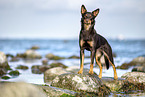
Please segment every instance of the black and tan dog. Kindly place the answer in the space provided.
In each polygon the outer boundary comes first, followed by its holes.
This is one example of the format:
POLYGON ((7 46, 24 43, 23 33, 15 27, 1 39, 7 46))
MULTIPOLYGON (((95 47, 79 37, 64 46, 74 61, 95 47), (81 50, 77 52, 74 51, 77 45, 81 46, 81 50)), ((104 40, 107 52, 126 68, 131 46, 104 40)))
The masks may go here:
POLYGON ((84 56, 84 51, 85 49, 89 51, 91 51, 91 61, 89 73, 92 74, 93 74, 93 70, 94 58, 96 59, 96 63, 98 64, 100 69, 99 78, 102 78, 102 66, 100 60, 100 58, 103 54, 104 56, 107 69, 109 69, 109 63, 113 66, 114 74, 114 79, 118 79, 114 63, 112 54, 112 50, 109 44, 105 38, 97 33, 96 32, 94 28, 95 23, 95 19, 99 12, 99 9, 97 9, 92 12, 87 12, 87 11, 84 5, 82 5, 81 10, 82 17, 81 20, 81 29, 79 38, 80 52, 80 60, 81 64, 80 67, 80 71, 77 73, 82 74, 83 72, 84 56), (100 54, 97 53, 101 52, 100 53, 100 54))

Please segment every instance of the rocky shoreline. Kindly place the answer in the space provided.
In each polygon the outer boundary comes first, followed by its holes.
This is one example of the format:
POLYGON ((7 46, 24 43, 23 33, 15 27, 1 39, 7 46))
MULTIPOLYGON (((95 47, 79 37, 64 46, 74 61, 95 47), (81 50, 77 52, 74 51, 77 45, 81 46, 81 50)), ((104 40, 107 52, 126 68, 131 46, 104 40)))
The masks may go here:
MULTIPOLYGON (((101 96, 110 95, 110 93, 115 93, 113 94, 119 93, 119 94, 123 93, 126 94, 134 92, 143 92, 143 95, 145 95, 145 57, 138 57, 132 60, 131 62, 122 64, 123 65, 116 68, 121 69, 127 69, 131 67, 134 67, 131 72, 126 73, 121 76, 122 77, 117 80, 112 79, 114 78, 108 77, 103 77, 102 79, 98 78, 97 74, 91 75, 88 74, 89 69, 84 69, 84 73, 82 74, 76 74, 79 70, 79 66, 75 67, 77 66, 68 67, 63 64, 58 62, 53 62, 55 63, 48 64, 48 60, 55 60, 68 59, 72 58, 75 59, 79 59, 79 57, 77 56, 71 56, 67 58, 53 55, 53 54, 48 53, 45 57, 46 59, 42 60, 42 65, 33 65, 31 68, 32 73, 37 74, 44 74, 44 81, 47 85, 34 85, 35 89, 37 90, 33 92, 39 91, 42 96, 41 97, 47 97, 45 96, 55 97, 53 96, 71 97, 75 96, 79 97, 84 96, 84 97, 93 96, 101 96)), ((31 60, 36 59, 40 59, 43 57, 34 50, 39 49, 39 47, 35 46, 28 50, 22 54, 18 54, 15 56, 8 54, 6 55, 2 52, 0 52, 0 78, 6 80, 20 75, 19 70, 25 70, 30 69, 29 67, 24 65, 19 65, 16 69, 18 70, 12 70, 8 63, 8 62, 7 58, 10 57, 10 61, 17 61, 21 59, 29 59, 31 60)), ((0 81, 0 88, 1 86, 4 92, 0 92, 4 95, 6 94, 11 87, 16 86, 15 84, 19 84, 16 90, 20 86, 28 83, 24 83, 20 84, 16 82, 6 82, 0 81), (6 85, 8 87, 2 87, 6 85)), ((31 87, 32 83, 27 85, 31 87)), ((41 96, 30 96, 33 97, 39 97, 41 96)), ((2 97, 6 97, 7 96, 2 96, 2 97)), ((15 92, 19 92, 21 91, 17 91, 15 92)), ((36 93, 32 93, 32 95, 34 94, 36 93)), ((26 94, 22 94, 20 95, 24 95, 26 94)), ((17 97, 19 96, 14 96, 17 97)))

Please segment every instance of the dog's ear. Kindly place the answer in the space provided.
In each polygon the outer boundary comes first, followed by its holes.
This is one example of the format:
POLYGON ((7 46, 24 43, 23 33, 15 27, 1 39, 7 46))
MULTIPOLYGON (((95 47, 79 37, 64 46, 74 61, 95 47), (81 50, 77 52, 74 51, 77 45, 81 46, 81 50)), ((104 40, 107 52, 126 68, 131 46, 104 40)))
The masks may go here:
POLYGON ((95 17, 98 15, 100 9, 99 8, 97 9, 92 12, 95 17))
POLYGON ((81 14, 84 14, 86 11, 87 13, 87 11, 84 5, 82 5, 81 8, 81 14))

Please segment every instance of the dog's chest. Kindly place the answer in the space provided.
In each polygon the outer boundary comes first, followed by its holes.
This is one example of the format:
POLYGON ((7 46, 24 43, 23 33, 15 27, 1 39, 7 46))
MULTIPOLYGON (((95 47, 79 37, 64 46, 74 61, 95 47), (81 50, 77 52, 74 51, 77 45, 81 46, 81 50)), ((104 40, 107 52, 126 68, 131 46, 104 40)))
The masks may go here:
POLYGON ((92 41, 84 41, 83 39, 81 40, 80 41, 80 46, 85 49, 87 50, 91 50, 94 44, 94 42, 92 41))

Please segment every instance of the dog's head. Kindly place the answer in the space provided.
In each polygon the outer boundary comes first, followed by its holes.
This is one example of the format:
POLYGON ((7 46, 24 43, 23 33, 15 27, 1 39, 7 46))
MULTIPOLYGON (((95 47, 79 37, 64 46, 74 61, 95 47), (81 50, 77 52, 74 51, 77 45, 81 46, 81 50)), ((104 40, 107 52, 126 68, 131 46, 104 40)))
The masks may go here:
POLYGON ((84 5, 82 5, 81 8, 81 15, 82 13, 81 23, 85 30, 89 30, 90 28, 91 27, 95 25, 95 19, 99 12, 99 9, 97 9, 92 12, 87 12, 87 11, 84 5))

